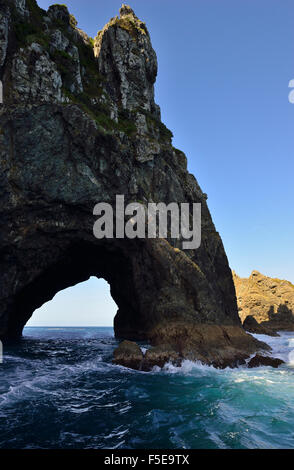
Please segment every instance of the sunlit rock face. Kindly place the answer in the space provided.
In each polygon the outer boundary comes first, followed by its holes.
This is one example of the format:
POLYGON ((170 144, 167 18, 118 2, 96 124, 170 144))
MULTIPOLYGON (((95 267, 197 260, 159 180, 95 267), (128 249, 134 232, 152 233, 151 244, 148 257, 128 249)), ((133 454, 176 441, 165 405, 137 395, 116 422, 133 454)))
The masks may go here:
POLYGON ((268 330, 266 334, 282 330, 294 331, 294 286, 289 281, 265 276, 257 271, 253 271, 249 278, 242 278, 233 272, 233 277, 236 289, 239 313, 241 319, 248 330, 248 323, 252 325, 252 321, 249 317, 253 317, 259 326, 247 331, 256 332, 260 332, 260 326, 264 329, 268 330))
POLYGON ((0 77, 4 85, 4 104, 0 109, 0 155, 1 169, 0 224, 0 339, 11 340, 20 338, 24 326, 35 310, 61 290, 94 276, 105 278, 111 286, 111 293, 118 306, 114 326, 117 337, 132 340, 146 340, 157 346, 165 344, 181 357, 198 358, 209 363, 233 365, 259 348, 260 344, 244 332, 239 319, 232 276, 221 239, 214 226, 203 194, 194 176, 188 173, 186 156, 172 146, 172 134, 160 120, 160 111, 154 100, 154 86, 157 70, 157 62, 147 28, 128 6, 123 6, 118 17, 111 20, 94 40, 78 28, 76 20, 64 6, 52 6, 47 12, 39 8, 35 1, 2 0, 1 7, 0 77), (93 206, 99 202, 115 203, 116 195, 124 195, 126 202, 202 203, 202 243, 198 250, 182 251, 182 241, 170 239, 121 239, 97 240, 93 235, 93 206))
POLYGON ((154 84, 156 79, 158 67, 156 55, 152 47, 149 34, 145 24, 137 18, 132 9, 124 5, 120 11, 120 17, 113 18, 96 37, 94 47, 95 56, 97 57, 99 70, 107 79, 106 84, 109 93, 113 98, 117 105, 120 101, 123 109, 134 110, 141 108, 159 118, 160 114, 159 108, 154 101, 154 84))

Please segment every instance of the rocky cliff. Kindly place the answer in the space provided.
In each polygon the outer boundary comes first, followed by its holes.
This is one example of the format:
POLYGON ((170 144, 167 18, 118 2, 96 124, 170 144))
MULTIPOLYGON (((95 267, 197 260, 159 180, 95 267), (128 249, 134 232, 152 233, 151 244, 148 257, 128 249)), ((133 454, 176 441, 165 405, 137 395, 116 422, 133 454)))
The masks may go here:
POLYGON ((294 286, 289 281, 271 278, 263 275, 257 271, 253 271, 249 278, 240 278, 237 274, 233 272, 233 276, 236 290, 240 318, 244 322, 244 326, 248 325, 248 330, 253 332, 258 328, 257 332, 271 334, 276 331, 283 330, 294 331, 294 286), (253 317, 259 325, 253 325, 253 321, 248 316, 253 317), (262 327, 263 331, 259 328, 262 327))
POLYGON ((243 330, 238 315, 233 280, 221 239, 212 222, 205 196, 193 175, 188 173, 186 156, 172 146, 172 134, 161 121, 159 108, 154 101, 154 85, 157 73, 157 61, 146 25, 138 19, 130 7, 123 5, 119 16, 112 19, 94 39, 79 29, 75 19, 63 5, 53 5, 46 11, 40 9, 34 0, 0 0, 0 76, 4 89, 4 104, 0 109, 0 214, 0 339, 13 340, 21 336, 23 327, 36 309, 62 289, 87 279, 93 275, 107 280, 118 309, 114 324, 116 336, 124 339, 147 340, 154 344, 168 344, 179 357, 197 358, 216 365, 235 364, 262 346, 243 330), (202 204, 202 243, 198 250, 182 251, 180 239, 96 239, 93 235, 93 206, 99 202, 115 203, 116 195, 124 195, 126 202, 197 202, 202 204))

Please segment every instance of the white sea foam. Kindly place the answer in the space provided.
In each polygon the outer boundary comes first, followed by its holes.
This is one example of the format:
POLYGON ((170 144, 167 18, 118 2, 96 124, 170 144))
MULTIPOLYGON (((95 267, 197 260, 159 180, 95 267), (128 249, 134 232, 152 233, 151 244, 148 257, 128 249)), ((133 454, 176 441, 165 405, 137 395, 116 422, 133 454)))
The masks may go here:
POLYGON ((290 365, 294 365, 294 334, 291 332, 279 332, 280 337, 271 337, 266 335, 262 335, 254 334, 253 336, 257 339, 266 343, 273 349, 269 354, 273 357, 279 358, 285 361, 286 364, 290 365))
POLYGON ((289 365, 294 366, 294 350, 293 350, 291 351, 290 351, 288 355, 288 359, 289 365))
MULTIPOLYGON (((161 373, 200 376, 204 376, 210 374, 219 374, 223 376, 224 374, 239 375, 234 380, 235 383, 240 383, 249 381, 272 384, 275 382, 267 377, 260 375, 252 375, 252 370, 247 368, 247 365, 240 365, 239 367, 232 369, 228 367, 225 369, 218 369, 212 366, 206 365, 198 361, 184 360, 180 366, 176 366, 171 363, 166 363, 163 368, 155 366, 152 370, 153 373, 161 373), (241 372, 243 376, 239 376, 241 372)), ((294 366, 294 333, 280 332, 280 337, 272 337, 265 335, 260 335, 254 334, 253 336, 257 339, 266 343, 272 348, 272 351, 263 353, 263 354, 284 360, 287 366, 292 367, 294 366)), ((272 370, 271 368, 265 367, 260 367, 259 370, 272 370)), ((283 375, 284 371, 279 368, 279 373, 283 375)), ((247 364, 251 358, 255 356, 255 352, 247 361, 247 364)))
POLYGON ((198 361, 184 360, 180 366, 176 366, 170 362, 165 364, 163 368, 157 366, 153 367, 152 372, 155 373, 180 374, 181 375, 195 375, 199 376, 202 375, 206 375, 209 373, 219 373, 221 369, 217 369, 212 366, 206 365, 198 361))

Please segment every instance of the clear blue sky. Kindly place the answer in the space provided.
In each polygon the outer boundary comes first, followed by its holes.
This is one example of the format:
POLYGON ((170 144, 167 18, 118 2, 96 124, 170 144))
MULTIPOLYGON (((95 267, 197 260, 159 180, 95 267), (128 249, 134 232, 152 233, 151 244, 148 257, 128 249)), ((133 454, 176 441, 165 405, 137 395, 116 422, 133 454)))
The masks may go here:
MULTIPOLYGON (((293 247, 294 243, 294 105, 288 102, 288 83, 294 76, 294 0, 181 0, 132 0, 130 4, 137 15, 147 24, 159 63, 159 72, 156 87, 156 101, 161 106, 163 122, 174 132, 174 145, 184 151, 188 157, 189 169, 196 177, 202 188, 208 195, 208 203, 217 229, 222 237, 231 267, 245 278, 254 268, 267 275, 294 281, 293 247)), ((117 14, 122 2, 116 0, 71 0, 66 3, 79 22, 79 26, 93 37, 111 17, 117 14)), ((93 280, 88 284, 77 288, 86 303, 87 294, 97 283, 93 280)), ((39 0, 39 5, 46 10, 52 2, 39 0)), ((99 301, 107 296, 105 287, 101 285, 99 301)), ((61 293, 66 296, 70 306, 72 294, 61 293)), ((41 315, 46 324, 47 312, 41 315)), ((107 303, 107 308, 111 310, 111 304, 107 303)), ((83 316, 82 324, 87 321, 83 316)))

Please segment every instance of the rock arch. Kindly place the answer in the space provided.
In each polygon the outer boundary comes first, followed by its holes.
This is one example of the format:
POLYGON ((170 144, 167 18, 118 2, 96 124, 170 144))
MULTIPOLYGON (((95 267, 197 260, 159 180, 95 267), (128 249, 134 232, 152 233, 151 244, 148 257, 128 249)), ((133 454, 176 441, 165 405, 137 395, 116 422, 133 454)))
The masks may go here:
POLYGON ((1 51, 2 63, 0 77, 4 84, 4 105, 0 110, 0 155, 1 171, 0 224, 0 338, 6 340, 20 337, 24 325, 34 310, 61 289, 94 275, 103 277, 111 284, 111 293, 119 308, 115 321, 116 336, 128 339, 146 339, 154 343, 170 343, 184 357, 194 357, 209 363, 233 364, 261 346, 250 336, 245 334, 239 319, 232 276, 220 236, 216 231, 207 206, 207 197, 201 190, 194 176, 188 173, 186 156, 171 145, 172 133, 161 123, 159 107, 154 103, 154 86, 157 70, 157 61, 146 26, 125 6, 120 17, 113 18, 97 36, 94 46, 89 37, 71 22, 66 6, 53 6, 45 13, 32 1, 26 4, 26 18, 12 6, 16 0, 7 0, 0 12, 8 25, 1 51), (93 207, 99 202, 114 203, 118 194, 123 194, 127 202, 202 203, 202 243, 200 249, 183 252, 179 240, 96 240, 93 235, 93 207), (33 23, 36 33, 19 44, 16 24, 33 23))
POLYGON ((67 247, 55 251, 51 248, 48 254, 49 262, 45 264, 39 274, 17 294, 11 304, 9 318, 7 335, 9 339, 17 339, 21 336, 23 328, 33 313, 45 303, 49 301, 60 291, 87 280, 92 276, 105 279, 111 285, 111 295, 119 306, 121 313, 126 312, 124 323, 128 325, 127 316, 134 317, 134 297, 128 294, 132 289, 132 267, 123 253, 118 247, 110 249, 103 246, 94 246, 89 242, 69 242, 67 247))

